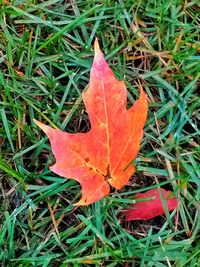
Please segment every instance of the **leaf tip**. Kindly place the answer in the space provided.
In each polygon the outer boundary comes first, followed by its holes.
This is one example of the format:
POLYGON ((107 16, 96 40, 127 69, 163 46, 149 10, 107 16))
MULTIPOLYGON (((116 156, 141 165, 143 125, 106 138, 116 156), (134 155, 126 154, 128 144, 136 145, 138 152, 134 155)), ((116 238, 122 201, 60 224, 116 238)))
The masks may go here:
POLYGON ((74 204, 73 205, 78 207, 79 206, 85 206, 90 204, 92 203, 88 203, 86 200, 82 199, 81 200, 74 204))
POLYGON ((140 84, 140 80, 138 85, 137 83, 139 90, 140 94, 140 98, 145 98, 143 99, 147 100, 147 95, 144 90, 141 83, 140 84))
POLYGON ((97 59, 98 58, 102 58, 103 53, 101 51, 99 43, 98 38, 95 38, 94 45, 95 58, 97 59))
POLYGON ((33 119, 34 123, 46 133, 48 132, 49 128, 50 127, 42 123, 35 119, 33 119))
POLYGON ((94 47, 95 53, 97 53, 101 52, 99 44, 98 38, 95 38, 94 47))

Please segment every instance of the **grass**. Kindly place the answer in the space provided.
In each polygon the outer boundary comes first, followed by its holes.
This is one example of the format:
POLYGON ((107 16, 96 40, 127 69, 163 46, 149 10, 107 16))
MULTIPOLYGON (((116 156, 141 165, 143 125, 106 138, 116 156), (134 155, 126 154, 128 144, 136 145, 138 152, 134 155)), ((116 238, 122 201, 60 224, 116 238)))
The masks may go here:
POLYGON ((189 266, 196 267, 200 266, 200 229, 199 200, 200 196, 199 137, 200 101, 197 93, 200 71, 200 8, 198 0, 184 1, 179 0, 99 1, 67 1, 55 0, 43 1, 1 1, 0 20, 0 190, 0 266, 109 266, 178 267, 189 266), (33 122, 34 118, 69 132, 86 132, 90 126, 81 97, 81 93, 88 83, 90 69, 93 57, 94 37, 98 37, 107 60, 118 78, 126 81, 128 92, 128 103, 133 103, 138 96, 137 83, 139 79, 149 97, 149 113, 140 152, 136 160, 137 170, 129 184, 121 191, 113 191, 111 195, 89 206, 77 208, 72 205, 79 200, 81 192, 77 182, 55 175, 48 168, 54 160, 48 140, 33 122), (141 192, 159 185, 174 192, 179 200, 178 211, 147 221, 126 222, 118 216, 136 192, 141 192))

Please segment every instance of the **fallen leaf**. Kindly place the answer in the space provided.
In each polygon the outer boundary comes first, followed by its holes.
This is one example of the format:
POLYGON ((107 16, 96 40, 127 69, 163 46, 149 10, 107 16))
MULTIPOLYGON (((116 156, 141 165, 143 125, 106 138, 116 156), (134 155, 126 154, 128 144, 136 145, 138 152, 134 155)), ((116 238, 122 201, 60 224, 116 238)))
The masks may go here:
MULTIPOLYGON (((161 197, 159 190, 157 188, 149 190, 143 193, 137 193, 136 195, 136 199, 150 198, 150 200, 138 202, 132 205, 133 207, 123 212, 126 216, 125 220, 127 221, 134 220, 148 220, 160 215, 164 214, 165 212, 162 202, 161 197)), ((170 197, 171 191, 167 191, 164 189, 160 189, 166 202, 166 205, 169 211, 170 211, 174 210, 177 206, 178 203, 175 197, 170 197)))
POLYGON ((49 167, 52 171, 61 176, 74 179, 80 183, 82 188, 82 199, 75 205, 87 205, 97 201, 108 195, 110 191, 110 185, 117 189, 121 189, 128 181, 134 171, 134 166, 130 163, 136 156, 139 150, 141 141, 143 134, 143 129, 147 115, 147 98, 142 88, 140 88, 140 97, 130 109, 126 110, 127 94, 125 83, 116 79, 112 71, 106 62, 99 46, 97 39, 94 46, 95 48, 95 55, 90 74, 90 81, 87 89, 82 95, 83 99, 91 124, 91 130, 86 133, 77 133, 73 134, 54 129, 39 122, 34 120, 37 125, 46 133, 49 138, 56 161, 55 165, 49 167))

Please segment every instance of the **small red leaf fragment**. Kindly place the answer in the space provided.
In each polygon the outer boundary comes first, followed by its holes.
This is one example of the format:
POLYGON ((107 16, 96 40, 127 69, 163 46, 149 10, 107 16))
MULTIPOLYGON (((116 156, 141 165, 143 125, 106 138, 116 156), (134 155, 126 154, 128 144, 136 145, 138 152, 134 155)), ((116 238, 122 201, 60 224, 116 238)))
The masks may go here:
MULTIPOLYGON (((131 206, 133 206, 133 208, 123 211, 126 216, 126 221, 135 220, 148 220, 165 213, 160 194, 159 190, 156 188, 148 191, 144 193, 137 193, 136 195, 136 199, 148 198, 152 198, 149 200, 142 202, 137 202, 131 206)), ((171 191, 166 191, 165 189, 161 189, 163 196, 164 200, 166 201, 166 205, 169 211, 171 211, 177 207, 178 203, 175 197, 174 196, 170 197, 171 191)))
POLYGON ((127 93, 125 83, 116 79, 112 71, 106 61, 99 47, 97 39, 94 46, 95 50, 94 59, 90 74, 90 81, 87 89, 82 95, 83 99, 91 124, 91 130, 86 133, 80 133, 72 134, 64 132, 60 130, 56 130, 39 122, 34 120, 37 125, 45 132, 49 139, 51 144, 53 153, 56 159, 56 164, 49 168, 57 174, 64 177, 73 179, 79 182, 82 188, 82 199, 75 205, 87 205, 101 199, 109 194, 111 185, 117 189, 121 189, 128 181, 134 171, 134 166, 129 164, 137 156, 143 134, 143 128, 146 121, 147 113, 147 98, 142 88, 140 88, 140 97, 130 109, 126 110, 127 93))

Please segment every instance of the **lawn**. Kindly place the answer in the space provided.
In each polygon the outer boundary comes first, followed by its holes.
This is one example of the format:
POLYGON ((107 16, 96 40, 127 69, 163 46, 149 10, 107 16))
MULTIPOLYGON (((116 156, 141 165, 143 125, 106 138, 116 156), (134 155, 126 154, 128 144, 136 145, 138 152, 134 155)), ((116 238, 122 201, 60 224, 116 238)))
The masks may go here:
POLYGON ((101 266, 182 267, 187 266, 200 267, 200 166, 199 128, 200 112, 200 100, 198 93, 200 70, 200 5, 198 0, 160 0, 114 1, 110 0, 100 1, 93 0, 81 1, 72 0, 68 1, 55 0, 43 1, 12 1, 2 0, 0 4, 0 197, 0 267, 55 266, 101 266), (82 98, 82 93, 87 86, 94 53, 93 45, 96 36, 106 59, 118 79, 125 81, 128 90, 127 109, 131 106, 139 96, 138 85, 140 81, 148 97, 148 116, 139 154, 134 161, 136 170, 126 186, 121 190, 111 189, 110 195, 90 205, 79 207, 73 205, 81 198, 80 184, 74 180, 59 176, 48 169, 55 161, 48 138, 34 123, 34 119, 71 133, 86 132, 90 130, 90 122, 82 98), (126 222, 120 212, 133 200, 135 193, 141 192, 161 186, 167 190, 171 190, 178 200, 179 206, 173 211, 146 221, 139 220, 126 222))

